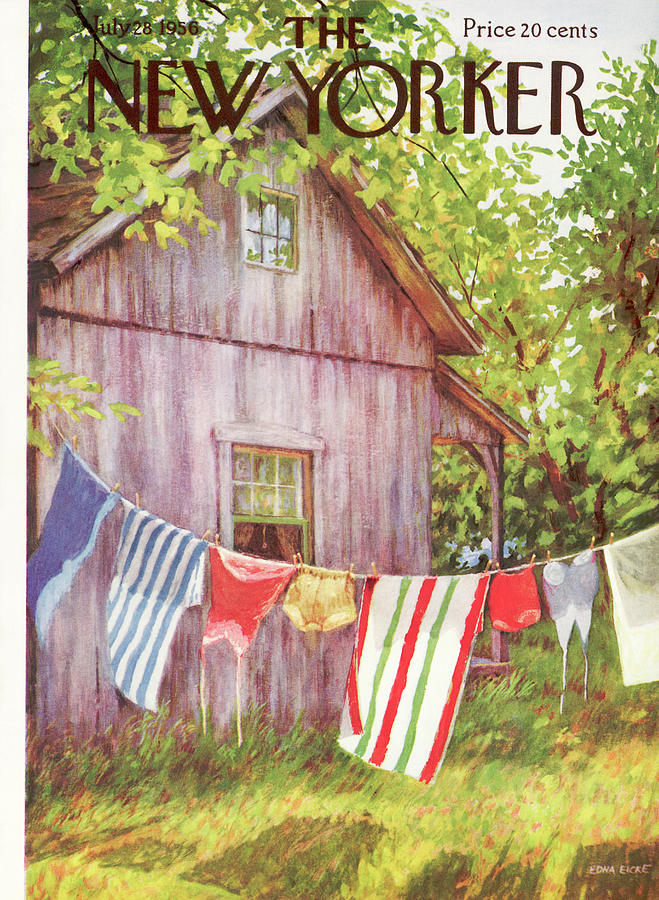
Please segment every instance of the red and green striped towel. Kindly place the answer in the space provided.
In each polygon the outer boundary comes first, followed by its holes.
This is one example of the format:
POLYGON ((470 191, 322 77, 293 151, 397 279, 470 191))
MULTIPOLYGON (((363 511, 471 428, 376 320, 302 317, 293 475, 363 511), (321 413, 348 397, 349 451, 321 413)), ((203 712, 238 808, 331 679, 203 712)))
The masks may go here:
POLYGON ((366 579, 355 645, 348 681, 339 742, 342 748, 379 767, 409 775, 425 783, 431 782, 440 766, 452 732, 476 633, 482 626, 482 614, 489 577, 468 575, 457 577, 412 577, 384 576, 366 579))

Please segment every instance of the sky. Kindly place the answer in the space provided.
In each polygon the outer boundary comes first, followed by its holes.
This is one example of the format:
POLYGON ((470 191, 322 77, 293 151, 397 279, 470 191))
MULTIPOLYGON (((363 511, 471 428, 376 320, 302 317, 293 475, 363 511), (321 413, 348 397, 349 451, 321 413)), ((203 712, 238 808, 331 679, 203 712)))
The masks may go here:
MULTIPOLYGON (((23 897, 22 809, 23 805, 22 764, 24 740, 23 732, 24 608, 25 399, 25 364, 26 155, 27 97, 26 71, 27 41, 27 0, 2 0, 3 27, 0 31, 0 76, 3 86, 2 101, 3 140, 0 144, 0 170, 4 174, 0 191, 0 245, 2 326, 0 330, 0 420, 4 434, 0 447, 0 536, 3 548, 2 597, 0 604, 0 721, 5 727, 0 749, 1 794, 3 798, 3 814, 0 818, 0 849, 3 865, 3 898, 23 897)), ((449 11, 447 24, 455 39, 464 46, 465 18, 476 23, 470 30, 473 42, 489 48, 502 62, 535 60, 545 64, 537 85, 542 89, 550 60, 561 59, 577 62, 585 71, 584 100, 594 98, 603 52, 629 59, 636 58, 643 43, 659 34, 659 0, 490 0, 448 0, 427 5, 449 11), (476 25, 487 26, 515 28, 513 37, 476 37, 476 25), (597 37, 549 37, 560 26, 594 29, 597 37), (525 22, 530 36, 521 36, 525 22)), ((560 188, 560 159, 545 157, 542 187, 560 188)), ((551 138, 543 128, 543 144, 560 147, 560 138, 551 138)), ((427 4, 415 1, 408 4, 422 10, 427 4)), ((544 106, 540 97, 526 100, 544 106)))

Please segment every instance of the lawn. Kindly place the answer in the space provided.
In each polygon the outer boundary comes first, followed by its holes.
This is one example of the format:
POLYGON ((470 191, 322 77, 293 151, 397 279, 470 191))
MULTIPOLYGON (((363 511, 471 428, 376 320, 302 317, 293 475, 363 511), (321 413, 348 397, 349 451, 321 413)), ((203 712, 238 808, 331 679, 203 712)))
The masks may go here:
POLYGON ((39 900, 66 898, 305 898, 407 898, 622 898, 659 896, 653 847, 657 837, 657 684, 623 687, 610 611, 601 593, 596 597, 589 652, 589 700, 582 697, 583 659, 576 634, 569 655, 569 684, 563 717, 558 714, 562 657, 552 622, 545 620, 512 639, 514 674, 509 680, 469 682, 443 769, 431 787, 369 766, 338 749, 335 732, 319 733, 296 726, 287 736, 276 735, 258 709, 247 718, 243 747, 202 735, 194 723, 168 723, 164 713, 137 719, 119 734, 109 733, 80 749, 67 742, 46 746, 32 733, 28 739, 27 824, 27 896, 39 900))

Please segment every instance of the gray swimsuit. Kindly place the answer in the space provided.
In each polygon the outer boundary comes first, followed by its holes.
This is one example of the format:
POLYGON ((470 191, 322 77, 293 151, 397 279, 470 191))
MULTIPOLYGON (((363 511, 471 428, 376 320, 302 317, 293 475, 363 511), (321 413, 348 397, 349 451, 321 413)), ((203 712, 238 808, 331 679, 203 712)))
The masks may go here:
POLYGON ((584 698, 587 698, 588 661, 587 656, 588 636, 591 622, 592 606, 599 584, 598 570, 594 551, 589 549, 579 554, 569 566, 557 561, 548 563, 543 570, 543 585, 545 596, 551 617, 555 624, 559 641, 563 651, 563 683, 560 704, 560 712, 562 713, 566 682, 567 652, 570 637, 575 623, 580 635, 585 662, 584 689, 584 698))

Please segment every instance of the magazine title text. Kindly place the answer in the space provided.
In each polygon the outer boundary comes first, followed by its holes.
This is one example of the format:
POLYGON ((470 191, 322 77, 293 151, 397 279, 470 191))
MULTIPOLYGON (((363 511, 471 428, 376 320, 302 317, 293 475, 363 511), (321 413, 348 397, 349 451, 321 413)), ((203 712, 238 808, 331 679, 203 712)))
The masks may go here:
MULTIPOLYGON (((307 133, 318 134, 320 130, 320 108, 323 97, 329 117, 336 128, 351 137, 370 138, 394 129, 409 111, 409 127, 412 134, 421 132, 423 95, 430 99, 435 131, 448 135, 457 132, 457 124, 451 124, 457 111, 446 112, 441 90, 446 74, 443 67, 431 59, 412 59, 406 72, 382 60, 358 57, 345 65, 335 60, 308 78, 293 60, 286 60, 285 64, 307 103, 307 133), (340 99, 342 86, 350 74, 359 79, 369 68, 383 72, 385 90, 396 104, 389 118, 369 125, 349 121, 340 99)), ((534 135, 547 125, 551 134, 562 134, 566 118, 574 121, 583 135, 595 134, 585 124, 583 105, 578 93, 584 83, 584 70, 576 62, 552 59, 546 74, 538 75, 534 71, 546 68, 540 61, 512 61, 505 64, 505 107, 495 115, 493 76, 504 64, 498 59, 479 68, 476 62, 468 59, 463 61, 461 123, 464 134, 475 134, 478 108, 482 108, 487 129, 491 134, 534 135), (522 80, 548 77, 549 104, 540 108, 529 99, 538 96, 538 87, 522 87, 522 80)), ((146 95, 146 129, 149 134, 190 133, 193 124, 176 126, 161 123, 162 98, 174 96, 174 89, 161 87, 161 70, 182 69, 208 126, 214 131, 222 127, 233 133, 241 122, 272 64, 264 61, 249 82, 256 63, 248 61, 233 84, 227 85, 217 61, 158 59, 147 62, 146 95), (214 92, 209 95, 200 72, 207 73, 214 92), (246 90, 240 102, 236 97, 245 84, 246 90)), ((363 17, 338 18, 333 24, 325 17, 291 17, 284 19, 298 49, 314 39, 320 49, 365 50, 370 46, 363 17)), ((131 100, 97 58, 88 65, 88 131, 95 131, 96 85, 104 89, 132 127, 139 132, 142 122, 142 76, 140 60, 133 60, 133 91, 131 100)))

